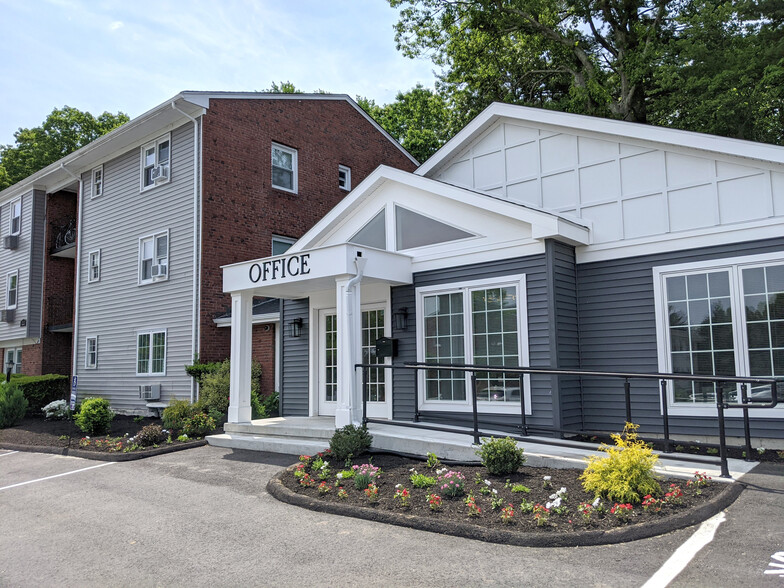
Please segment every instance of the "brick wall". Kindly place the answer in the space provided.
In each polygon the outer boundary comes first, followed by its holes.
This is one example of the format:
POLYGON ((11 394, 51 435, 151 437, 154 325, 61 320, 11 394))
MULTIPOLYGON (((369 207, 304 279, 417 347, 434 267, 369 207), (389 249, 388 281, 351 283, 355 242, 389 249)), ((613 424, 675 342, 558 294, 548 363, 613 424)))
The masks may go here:
MULTIPOLYGON (((352 187, 357 185, 379 165, 383 164, 411 171, 416 167, 401 151, 345 100, 292 99, 272 100, 211 100, 203 125, 203 215, 201 305, 201 359, 209 362, 230 356, 230 330, 214 326, 213 317, 230 307, 230 296, 223 294, 221 265, 270 256, 272 234, 299 238, 348 194, 338 187, 338 164, 351 167, 352 187), (298 195, 274 189, 270 185, 272 141, 298 151, 298 195)), ((272 377, 275 368, 273 360, 274 330, 262 333, 258 326, 253 329, 254 357, 262 358, 263 370, 272 377)))
POLYGON ((46 327, 72 323, 74 298, 75 260, 71 258, 52 257, 49 253, 53 246, 57 230, 70 219, 76 217, 77 199, 75 193, 59 192, 46 195, 46 223, 47 227, 45 251, 43 291, 43 319, 40 343, 23 347, 22 356, 22 372, 28 375, 37 375, 55 373, 66 375, 71 375, 71 363, 72 333, 50 333, 46 327))
POLYGON ((252 358, 262 364, 261 395, 266 396, 272 394, 275 390, 275 354, 274 350, 275 342, 275 324, 269 324, 267 325, 254 325, 252 331, 252 358))

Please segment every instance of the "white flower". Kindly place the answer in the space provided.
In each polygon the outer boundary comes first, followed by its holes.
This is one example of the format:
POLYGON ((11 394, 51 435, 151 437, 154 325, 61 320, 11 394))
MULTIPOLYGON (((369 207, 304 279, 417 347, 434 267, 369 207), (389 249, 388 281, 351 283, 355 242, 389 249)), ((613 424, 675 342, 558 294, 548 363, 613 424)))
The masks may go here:
POLYGON ((448 468, 441 468, 435 471, 439 475, 443 474, 444 473, 449 471, 448 468))
POLYGON ((556 508, 560 507, 561 505, 561 498, 559 495, 552 503, 553 507, 556 508))
POLYGON ((416 474, 417 473, 416 469, 412 467, 412 468, 409 469, 409 472, 416 474))
POLYGON ((487 486, 491 486, 491 481, 490 481, 486 479, 485 478, 484 482, 487 486))
POLYGON ((559 495, 556 493, 554 493, 549 496, 549 498, 552 500, 557 499, 559 495))
POLYGON ((552 503, 551 502, 547 502, 545 506, 546 509, 549 510, 551 509, 552 505, 552 503))
POLYGON ((601 503, 601 501, 600 497, 597 496, 591 505, 595 508, 601 503))
POLYGON ((543 480, 545 481, 549 481, 551 480, 551 476, 547 475, 549 476, 543 476, 543 480))
POLYGON ((339 473, 337 473, 336 476, 337 479, 342 479, 343 477, 343 473, 341 472, 339 473))
POLYGON ((497 495, 498 493, 497 489, 492 489, 492 493, 497 495))
POLYGON ((402 484, 396 484, 395 487, 397 489, 401 488, 402 486, 402 484))

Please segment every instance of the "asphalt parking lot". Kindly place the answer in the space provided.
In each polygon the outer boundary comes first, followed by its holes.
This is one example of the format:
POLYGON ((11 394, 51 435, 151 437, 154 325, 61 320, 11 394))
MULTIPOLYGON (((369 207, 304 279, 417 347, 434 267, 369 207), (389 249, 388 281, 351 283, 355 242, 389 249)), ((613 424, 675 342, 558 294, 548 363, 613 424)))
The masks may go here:
POLYGON ((352 586, 784 586, 784 466, 759 465, 748 478, 750 486, 735 503, 708 526, 690 528, 659 537, 618 545, 591 547, 537 549, 491 544, 308 511, 277 502, 264 489, 269 478, 297 458, 207 446, 132 462, 110 463, 44 454, 0 451, 0 586, 352 586))

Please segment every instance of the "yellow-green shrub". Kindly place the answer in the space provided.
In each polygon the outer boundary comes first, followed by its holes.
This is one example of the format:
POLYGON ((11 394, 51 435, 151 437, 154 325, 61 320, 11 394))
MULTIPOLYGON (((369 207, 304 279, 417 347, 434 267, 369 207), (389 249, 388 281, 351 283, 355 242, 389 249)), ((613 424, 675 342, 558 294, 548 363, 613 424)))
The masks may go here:
POLYGON ((637 438, 637 425, 627 422, 622 435, 615 434, 611 435, 616 445, 612 446, 602 444, 599 449, 607 453, 605 457, 591 456, 587 458, 588 464, 580 478, 586 491, 613 501, 625 503, 633 502, 639 503, 646 494, 658 495, 661 491, 653 470, 658 457, 645 442, 637 438))

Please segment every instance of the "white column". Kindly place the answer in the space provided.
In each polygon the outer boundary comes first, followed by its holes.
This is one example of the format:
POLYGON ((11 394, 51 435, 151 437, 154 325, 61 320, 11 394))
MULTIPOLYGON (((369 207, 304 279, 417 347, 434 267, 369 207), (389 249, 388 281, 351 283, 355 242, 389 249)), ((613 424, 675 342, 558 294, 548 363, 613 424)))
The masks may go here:
POLYGON ((245 423, 251 421, 250 391, 251 387, 252 316, 253 295, 251 291, 232 292, 231 343, 230 395, 230 402, 228 412, 228 423, 245 423))
POLYGON ((358 283, 355 287, 355 292, 351 293, 347 288, 349 279, 336 280, 337 316, 337 404, 335 422, 337 428, 350 424, 360 424, 362 415, 361 394, 361 372, 354 369, 354 364, 361 362, 361 322, 360 287, 358 283))

